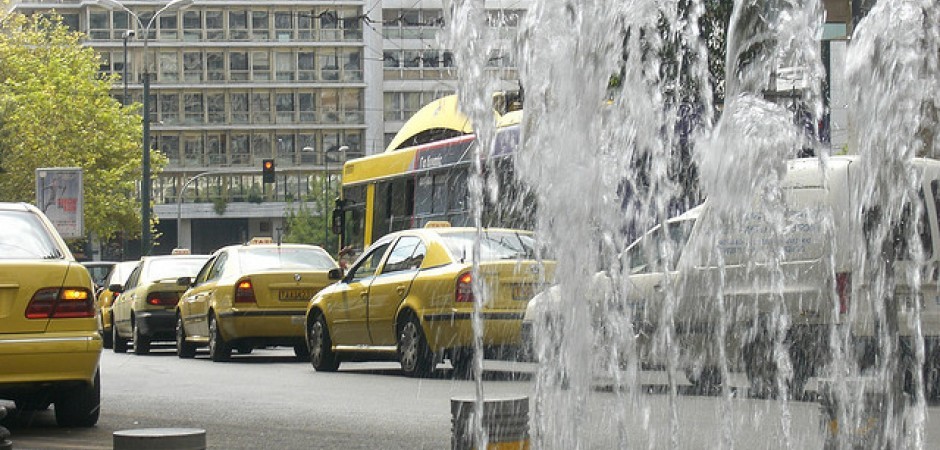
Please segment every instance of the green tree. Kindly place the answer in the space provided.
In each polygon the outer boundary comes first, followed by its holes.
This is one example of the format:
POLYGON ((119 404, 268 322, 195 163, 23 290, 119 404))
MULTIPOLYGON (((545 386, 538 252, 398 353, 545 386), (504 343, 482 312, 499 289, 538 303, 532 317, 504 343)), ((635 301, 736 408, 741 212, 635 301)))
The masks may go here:
MULTIPOLYGON (((41 167, 79 167, 83 169, 85 209, 84 223, 89 231, 104 239, 112 238, 117 231, 126 230, 129 237, 140 236, 140 202, 136 194, 141 164, 141 117, 137 113, 139 105, 124 107, 109 95, 115 77, 99 74, 100 58, 93 49, 81 45, 82 35, 67 28, 59 17, 33 16, 4 12, 0 7, 0 171, 0 200, 34 202, 35 198, 35 169, 41 167)), ((167 160, 157 152, 151 152, 154 173, 159 173, 167 160)))
POLYGON ((336 246, 339 238, 331 232, 329 220, 331 211, 332 201, 330 197, 334 194, 325 190, 325 178, 317 177, 311 180, 310 187, 311 194, 295 208, 289 205, 285 220, 285 230, 283 238, 283 242, 312 244, 321 246, 330 253, 335 255, 338 250, 336 246))

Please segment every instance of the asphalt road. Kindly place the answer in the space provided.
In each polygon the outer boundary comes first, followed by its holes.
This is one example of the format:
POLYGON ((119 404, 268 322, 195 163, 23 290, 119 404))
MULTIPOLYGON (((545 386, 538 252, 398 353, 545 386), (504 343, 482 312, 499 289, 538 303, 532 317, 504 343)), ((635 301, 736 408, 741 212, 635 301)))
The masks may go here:
MULTIPOLYGON (((97 426, 89 429, 58 429, 51 410, 29 415, 18 415, 3 422, 13 433, 14 449, 111 449, 114 431, 144 428, 198 428, 206 430, 208 446, 214 449, 450 449, 451 427, 450 398, 472 396, 477 388, 473 381, 453 381, 445 365, 433 379, 410 379, 401 375, 395 363, 344 363, 338 373, 315 373, 308 363, 296 362, 290 349, 257 350, 250 355, 235 355, 230 363, 212 363, 203 352, 194 360, 179 360, 170 349, 157 349, 150 356, 117 355, 107 350, 102 357, 102 416, 97 426)), ((646 371, 641 376, 642 392, 635 397, 602 387, 588 391, 584 398, 564 403, 564 392, 541 405, 532 404, 531 428, 551 431, 554 425, 573 423, 583 448, 716 448, 728 442, 738 448, 822 448, 826 436, 817 403, 690 395, 684 391, 673 406, 663 386, 664 374, 646 371)), ((535 364, 487 361, 484 386, 487 397, 533 396, 536 383, 535 364)), ((928 412, 928 448, 940 448, 940 406, 932 405, 928 412)), ((533 442, 535 448, 567 448, 564 437, 559 441, 533 442)))

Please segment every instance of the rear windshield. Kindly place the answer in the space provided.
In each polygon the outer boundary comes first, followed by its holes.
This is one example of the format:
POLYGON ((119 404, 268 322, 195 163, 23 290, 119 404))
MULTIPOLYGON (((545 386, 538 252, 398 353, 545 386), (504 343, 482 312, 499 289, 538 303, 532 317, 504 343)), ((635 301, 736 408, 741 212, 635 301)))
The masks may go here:
POLYGON ((325 250, 317 248, 273 247, 261 247, 257 248, 243 248, 239 250, 239 262, 243 272, 253 272, 283 269, 300 270, 328 270, 338 267, 336 263, 325 250))
POLYGON ((173 280, 182 277, 195 277, 208 258, 207 256, 200 258, 169 258, 152 260, 147 266, 147 270, 143 277, 143 283, 152 282, 160 280, 173 280))
POLYGON ((116 264, 111 272, 109 283, 112 284, 125 284, 128 278, 135 267, 137 262, 134 262, 130 264, 120 263, 116 264))
MULTIPOLYGON (((532 235, 509 231, 486 231, 482 232, 480 261, 512 260, 517 259, 536 259, 536 242, 532 235)), ((445 245, 457 260, 463 262, 468 262, 472 260, 473 245, 476 238, 475 232, 441 234, 445 245)), ((543 258, 550 258, 543 249, 539 256, 543 258)))
POLYGON ((26 211, 0 211, 0 259, 61 259, 66 257, 58 248, 41 221, 34 213, 26 211))

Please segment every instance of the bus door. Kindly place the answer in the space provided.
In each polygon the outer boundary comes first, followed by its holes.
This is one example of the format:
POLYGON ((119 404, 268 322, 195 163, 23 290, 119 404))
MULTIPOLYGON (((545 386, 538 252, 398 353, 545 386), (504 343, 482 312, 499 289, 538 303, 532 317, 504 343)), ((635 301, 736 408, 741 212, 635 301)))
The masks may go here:
POLYGON ((419 237, 413 236, 403 236, 396 242, 379 274, 375 277, 369 290, 368 301, 368 325, 373 345, 380 346, 393 346, 397 344, 396 328, 396 317, 399 307, 410 291, 412 282, 417 275, 426 253, 426 247, 419 237))

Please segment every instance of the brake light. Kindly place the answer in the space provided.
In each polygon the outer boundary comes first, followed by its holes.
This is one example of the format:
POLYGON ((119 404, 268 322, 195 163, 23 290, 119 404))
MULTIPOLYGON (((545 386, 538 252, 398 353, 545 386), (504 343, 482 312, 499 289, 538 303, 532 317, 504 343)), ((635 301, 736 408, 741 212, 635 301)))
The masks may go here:
POLYGON ((839 301, 839 312, 844 314, 848 312, 850 302, 851 284, 851 278, 850 273, 838 273, 836 276, 836 288, 839 301))
POLYGON ((251 281, 249 279, 245 279, 237 282, 234 300, 235 303, 253 303, 256 301, 251 281))
POLYGON ((474 300, 472 289, 472 274, 468 272, 459 276, 457 280, 455 296, 455 302, 473 302, 474 300))
POLYGON ((148 304, 156 306, 174 306, 178 303, 179 299, 179 294, 172 292, 152 292, 148 294, 147 301, 148 304))
POLYGON ((83 288, 45 288, 37 291, 28 304, 25 313, 26 319, 74 318, 85 318, 94 317, 94 308, 91 292, 83 288))

